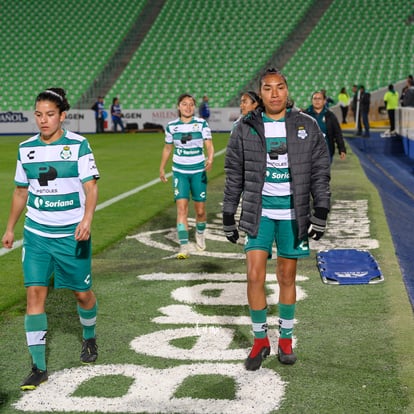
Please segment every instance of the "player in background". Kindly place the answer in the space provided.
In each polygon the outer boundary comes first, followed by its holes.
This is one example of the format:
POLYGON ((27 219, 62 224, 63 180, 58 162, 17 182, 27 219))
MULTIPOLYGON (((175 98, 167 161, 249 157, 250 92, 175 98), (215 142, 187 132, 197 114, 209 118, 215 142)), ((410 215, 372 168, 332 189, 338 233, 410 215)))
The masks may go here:
POLYGON ((125 130, 122 119, 123 115, 119 99, 120 98, 114 97, 112 102, 111 109, 111 113, 113 129, 113 132, 117 132, 118 126, 120 127, 121 131, 121 132, 125 132, 125 130))
POLYGON ((308 237, 318 240, 323 235, 330 206, 330 162, 328 150, 324 137, 314 119, 294 108, 289 98, 286 77, 277 69, 268 69, 260 79, 260 95, 263 106, 245 116, 233 130, 227 148, 225 163, 226 176, 223 203, 223 229, 228 240, 236 244, 239 235, 235 220, 235 214, 242 197, 242 202, 239 229, 246 233, 245 248, 247 263, 247 294, 254 337, 254 344, 245 362, 245 368, 250 371, 259 369, 263 361, 270 353, 270 344, 267 334, 267 307, 265 286, 267 261, 272 257, 272 248, 274 241, 277 247, 276 276, 280 290, 278 303, 279 313, 278 359, 283 364, 295 364, 296 358, 292 345, 296 300, 296 281, 297 259, 309 255, 308 237))
POLYGON ((196 217, 196 228, 195 237, 197 249, 201 251, 206 250, 205 233, 207 219, 205 206, 207 194, 207 171, 211 170, 213 164, 214 152, 211 131, 207 123, 204 119, 194 116, 196 104, 194 97, 189 94, 181 94, 178 99, 178 118, 168 123, 165 132, 165 143, 162 154, 159 172, 161 181, 166 183, 165 167, 173 151, 172 165, 174 198, 177 210, 177 229, 180 249, 176 259, 187 259, 189 255, 189 244, 188 215, 190 194, 193 200, 196 217), (207 159, 204 154, 204 147, 207 153, 207 159))
POLYGON ((336 147, 337 149, 341 160, 345 160, 346 156, 346 148, 340 125, 334 112, 328 109, 326 98, 322 90, 313 92, 311 99, 311 104, 304 112, 313 117, 317 122, 325 138, 327 144, 331 163, 333 159, 336 147))
POLYGON ((28 347, 32 360, 32 370, 20 386, 22 390, 32 390, 48 379, 46 360, 46 335, 48 331, 48 325, 45 305, 52 276, 54 276, 54 288, 66 288, 73 291, 77 302, 77 309, 83 332, 83 340, 80 358, 82 363, 93 363, 98 356, 95 329, 97 313, 97 300, 92 290, 91 259, 91 226, 98 195, 97 181, 99 174, 92 151, 86 138, 62 128, 62 124, 70 107, 64 90, 60 88, 50 88, 40 93, 36 98, 34 114, 39 133, 19 145, 15 179, 16 187, 13 194, 11 208, 6 230, 1 242, 5 248, 12 248, 14 240, 14 227, 26 207, 22 256, 24 280, 27 296, 26 313, 24 323, 28 347))
POLYGON ((255 110, 260 104, 260 98, 255 91, 248 91, 244 93, 243 93, 240 99, 240 111, 241 115, 240 116, 233 124, 233 128, 235 127, 242 117, 246 115, 251 111, 255 110))

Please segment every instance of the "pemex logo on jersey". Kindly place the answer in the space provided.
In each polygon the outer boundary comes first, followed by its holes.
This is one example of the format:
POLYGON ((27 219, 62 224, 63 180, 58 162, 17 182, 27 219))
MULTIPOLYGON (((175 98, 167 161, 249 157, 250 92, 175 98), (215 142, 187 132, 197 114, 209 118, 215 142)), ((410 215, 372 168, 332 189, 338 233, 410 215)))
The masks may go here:
POLYGON ((67 146, 64 146, 60 154, 61 159, 67 160, 68 159, 72 156, 72 153, 69 146, 65 145, 67 146))

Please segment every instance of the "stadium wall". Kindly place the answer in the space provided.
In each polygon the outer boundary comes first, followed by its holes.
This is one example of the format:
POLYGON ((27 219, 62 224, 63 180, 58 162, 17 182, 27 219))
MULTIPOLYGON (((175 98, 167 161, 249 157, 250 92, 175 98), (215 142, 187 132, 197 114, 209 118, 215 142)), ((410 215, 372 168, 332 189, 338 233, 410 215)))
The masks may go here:
POLYGON ((409 158, 414 159, 414 107, 403 107, 397 109, 396 114, 396 129, 398 133, 402 138, 404 152, 409 158))
MULTIPOLYGON (((33 111, 9 111, 7 112, 0 112, 0 134, 6 135, 21 134, 36 134, 38 131, 34 118, 33 111)), ((178 114, 176 110, 168 109, 148 109, 144 110, 134 109, 129 110, 123 110, 124 116, 123 120, 125 126, 128 124, 138 124, 138 130, 144 129, 144 124, 148 123, 161 125, 164 129, 168 122, 176 118, 178 114)), ((67 117, 64 123, 64 127, 72 131, 82 133, 94 133, 96 130, 94 112, 90 110, 84 110, 73 108, 67 113, 67 117)), ((240 108, 215 108, 210 111, 212 113, 208 122, 213 131, 230 131, 234 122, 240 115, 240 108)), ((112 123, 108 116, 105 122, 105 131, 112 131, 112 123)))

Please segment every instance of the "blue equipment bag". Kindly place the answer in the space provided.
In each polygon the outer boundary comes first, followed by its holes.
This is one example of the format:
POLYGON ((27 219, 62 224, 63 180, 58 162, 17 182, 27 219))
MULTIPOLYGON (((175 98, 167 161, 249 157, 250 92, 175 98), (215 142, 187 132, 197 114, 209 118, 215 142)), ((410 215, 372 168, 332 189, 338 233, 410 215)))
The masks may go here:
POLYGON ((317 265, 323 282, 327 284, 345 285, 364 284, 375 284, 383 281, 384 279, 378 264, 370 252, 365 250, 349 249, 333 249, 318 252, 316 256, 317 265))

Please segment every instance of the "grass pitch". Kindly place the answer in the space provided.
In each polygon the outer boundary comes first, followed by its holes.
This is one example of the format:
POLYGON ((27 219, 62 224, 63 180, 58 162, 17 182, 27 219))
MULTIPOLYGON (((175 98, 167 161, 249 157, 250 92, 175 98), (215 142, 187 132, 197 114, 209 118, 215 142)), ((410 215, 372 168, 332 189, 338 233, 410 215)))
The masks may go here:
MULTIPOLYGON (((245 263, 241 245, 233 246, 221 234, 220 215, 223 185, 223 155, 217 157, 209 182, 207 251, 205 255, 195 253, 187 260, 179 261, 172 257, 178 246, 174 238, 175 216, 171 185, 159 183, 97 211, 93 228, 94 258, 94 289, 99 300, 98 331, 99 356, 97 366, 81 367, 79 360, 81 338, 74 300, 70 292, 51 289, 47 304, 49 322, 48 351, 49 382, 30 393, 21 393, 17 386, 30 368, 23 329, 24 293, 21 283, 19 249, 0 257, 3 269, 7 269, 7 282, 2 278, 1 303, 3 307, 0 343, 2 351, 0 385, 0 411, 5 413, 82 412, 162 412, 166 413, 233 412, 315 413, 414 413, 414 364, 412 354, 414 335, 412 314, 377 191, 365 177, 356 157, 350 152, 346 161, 334 160, 332 175, 333 203, 342 200, 367 200, 370 237, 379 241, 379 247, 371 251, 378 261, 386 280, 381 285, 329 286, 322 283, 316 267, 314 250, 309 258, 299 261, 297 286, 304 295, 298 302, 295 328, 297 363, 293 366, 281 366, 273 352, 257 373, 246 373, 239 367, 252 342, 251 327, 243 322, 248 316, 244 284, 245 263), (17 290, 14 302, 7 298, 17 290), (213 354, 221 346, 221 352, 213 354)), ((156 178, 163 144, 161 135, 109 134, 89 137, 102 177, 99 184, 100 204, 156 178)), ((270 321, 277 319, 277 304, 273 303, 275 261, 268 263, 270 321)), ((228 134, 214 134, 216 151, 225 148, 228 134)), ((326 233, 326 239, 336 246, 335 231, 326 233)), ((350 212, 344 219, 344 226, 356 220, 350 212)), ((275 324, 270 323, 270 332, 276 332, 275 324)), ((5 176, 13 176, 13 172, 4 171, 5 176)), ((14 158, 8 167, 14 169, 14 158)))

